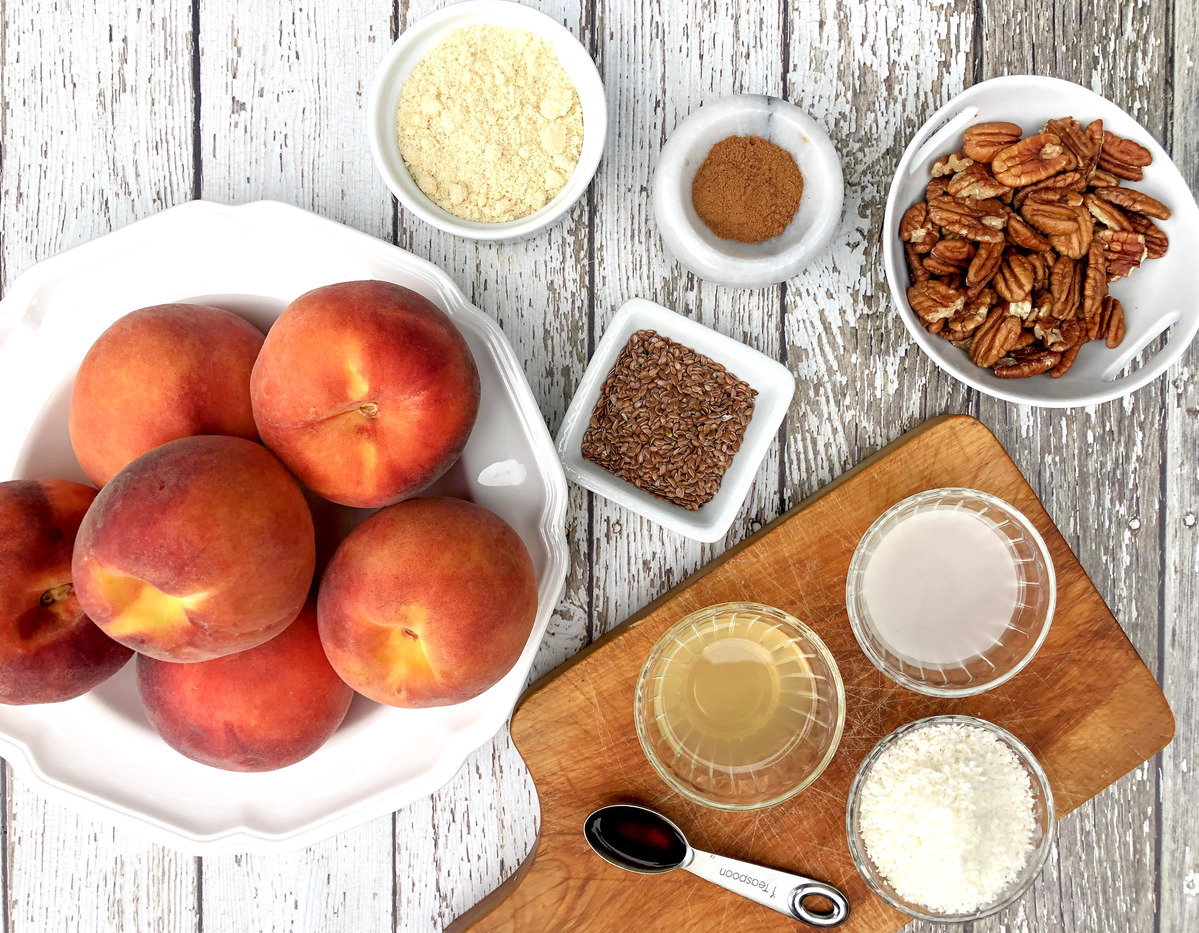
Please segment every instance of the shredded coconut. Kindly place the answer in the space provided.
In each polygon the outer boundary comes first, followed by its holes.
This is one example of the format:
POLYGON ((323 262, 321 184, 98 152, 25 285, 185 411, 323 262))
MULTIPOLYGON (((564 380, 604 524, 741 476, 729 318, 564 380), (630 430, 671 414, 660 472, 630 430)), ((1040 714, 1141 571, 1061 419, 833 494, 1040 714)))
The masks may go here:
POLYGON ((402 157, 419 188, 440 207, 457 216, 478 222, 505 222, 531 214, 553 199, 565 186, 579 159, 583 135, 583 116, 577 91, 547 40, 524 29, 475 24, 454 29, 417 64, 403 86, 397 117, 397 136, 402 157))
POLYGON ((936 724, 903 735, 876 760, 861 788, 860 829, 866 851, 882 875, 903 898, 938 913, 955 914, 973 912, 995 901, 1021 871, 1033 849, 1032 840, 1036 825, 1030 777, 1011 748, 992 733, 972 725, 936 724))

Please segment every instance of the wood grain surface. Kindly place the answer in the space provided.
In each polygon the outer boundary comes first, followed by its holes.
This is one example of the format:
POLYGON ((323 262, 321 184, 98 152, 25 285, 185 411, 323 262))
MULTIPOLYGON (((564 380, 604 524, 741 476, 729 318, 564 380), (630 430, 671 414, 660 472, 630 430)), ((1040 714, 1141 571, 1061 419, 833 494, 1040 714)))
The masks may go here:
POLYGON ((1163 749, 1174 735, 1174 719, 1155 681, 1019 472, 992 434, 973 417, 943 416, 916 428, 713 562, 529 689, 512 718, 511 733, 538 789, 542 820, 537 849, 519 884, 472 931, 621 931, 635 911, 642 931, 720 931, 735 920, 740 931, 793 930, 795 922, 683 872, 640 879, 597 858, 581 836, 583 821, 597 807, 616 802, 637 802, 666 813, 698 848, 826 880, 840 888, 853 905, 845 933, 891 933, 907 920, 871 894, 854 867, 846 844, 844 812, 850 784, 864 756, 894 728, 925 716, 952 713, 979 716, 1006 727, 1032 750, 1049 777, 1060 818, 1163 749), (858 647, 845 610, 845 580, 854 550, 871 523, 890 506, 915 493, 941 487, 973 487, 997 495, 1023 512, 1046 540, 1057 576, 1058 606, 1048 637, 1033 661, 1012 680, 980 696, 954 700, 922 696, 896 685, 877 671, 858 647), (663 784, 642 753, 634 725, 634 694, 641 666, 656 641, 684 616, 715 603, 761 601, 791 613, 811 627, 831 651, 845 683, 845 732, 826 772, 800 795, 773 808, 740 813, 719 812, 689 802, 663 784))
MULTIPOLYGON (((0 0, 0 289, 37 260, 195 196, 238 202, 273 196, 381 236, 441 265, 478 306, 498 320, 522 361, 551 431, 555 432, 596 340, 622 300, 639 295, 673 306, 784 361, 801 381, 792 410, 741 514, 723 545, 696 546, 574 487, 568 516, 572 563, 566 591, 534 666, 542 675, 731 545, 896 436, 942 411, 975 414, 1000 438, 1165 690, 1181 726, 1170 748, 1062 821, 1050 865, 1024 901, 974 931, 1199 931, 1199 822, 1195 724, 1199 719, 1199 349, 1133 398, 1071 412, 1041 412, 984 399, 943 375, 911 342, 889 304, 877 255, 885 191, 906 139, 937 106, 969 84, 997 74, 1031 72, 1079 80, 1132 111, 1173 156, 1194 190, 1199 188, 1199 10, 1193 0, 1051 0, 754 0, 527 0, 570 28, 594 55, 609 97, 609 143, 594 184, 563 224, 528 242, 482 246, 442 235, 399 210, 372 169, 364 129, 369 80, 395 34, 444 0, 254 3, 225 0, 0 0), (740 90, 785 95, 827 128, 844 161, 847 211, 828 252, 782 287, 738 293, 695 280, 665 253, 649 210, 649 188, 658 150, 679 119, 706 100, 740 90)), ((421 931, 442 929, 513 872, 533 845, 539 810, 529 777, 505 732, 471 758, 453 782, 430 799, 287 858, 190 858, 48 804, 1 768, 0 931, 421 931)))

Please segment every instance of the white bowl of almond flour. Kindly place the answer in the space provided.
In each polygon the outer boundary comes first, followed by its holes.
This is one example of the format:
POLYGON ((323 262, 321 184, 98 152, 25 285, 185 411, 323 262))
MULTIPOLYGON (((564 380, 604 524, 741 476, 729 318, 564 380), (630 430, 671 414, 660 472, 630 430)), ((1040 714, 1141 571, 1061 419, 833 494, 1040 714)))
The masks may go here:
POLYGON ((992 915, 1018 900, 1041 872, 1053 842, 1055 819, 1053 797, 1047 776, 1032 752, 1008 731, 986 720, 960 715, 940 715, 909 723, 887 736, 864 759, 851 786, 847 808, 847 834, 851 856, 871 890, 891 906, 914 918, 960 923, 992 915))
POLYGON ((586 50, 567 28, 540 12, 507 0, 471 0, 444 8, 416 22, 399 36, 377 72, 368 107, 369 137, 375 164, 388 186, 408 211, 448 233, 477 240, 509 240, 534 236, 562 218, 587 190, 603 151, 607 121, 605 97, 597 69, 586 50))

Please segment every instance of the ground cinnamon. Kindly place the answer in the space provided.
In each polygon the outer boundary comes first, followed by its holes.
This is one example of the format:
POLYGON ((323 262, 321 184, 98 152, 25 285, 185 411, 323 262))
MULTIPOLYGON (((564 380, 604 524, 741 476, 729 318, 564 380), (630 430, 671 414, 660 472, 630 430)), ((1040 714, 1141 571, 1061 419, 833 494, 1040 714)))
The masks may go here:
POLYGON ((696 173, 692 186, 692 203, 700 219, 719 237, 747 243, 759 243, 781 234, 791 221, 798 209, 803 189, 803 178, 792 154, 776 144, 758 136, 730 136, 715 144, 696 173))

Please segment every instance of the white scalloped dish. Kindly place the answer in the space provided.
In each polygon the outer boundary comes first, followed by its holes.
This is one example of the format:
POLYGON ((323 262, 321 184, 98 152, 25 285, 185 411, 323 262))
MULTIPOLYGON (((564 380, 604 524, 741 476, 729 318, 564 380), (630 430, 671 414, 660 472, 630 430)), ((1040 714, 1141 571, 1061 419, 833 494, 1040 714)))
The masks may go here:
POLYGON ((232 207, 197 201, 171 209, 45 261, 19 277, 0 306, 0 479, 58 477, 86 481, 70 449, 65 418, 75 371, 88 347, 116 318, 136 308, 168 301, 200 301, 234 310, 265 330, 291 299, 315 286, 372 277, 414 288, 446 311, 467 339, 480 373, 483 395, 477 424, 459 462, 436 489, 470 499, 499 514, 522 535, 538 573, 539 610, 533 631, 515 668, 484 694, 458 706, 420 710, 391 709, 357 697, 342 727, 324 747, 303 762, 261 775, 227 772, 194 763, 168 747, 152 730, 140 706, 132 664, 90 693, 66 703, 0 708, 0 754, 43 795, 193 853, 287 851, 307 845, 431 794, 451 779, 471 752, 500 731, 516 703, 564 584, 569 558, 565 536, 566 482, 550 436, 517 359, 496 323, 471 305, 442 271, 403 250, 291 206, 267 201, 232 207))

